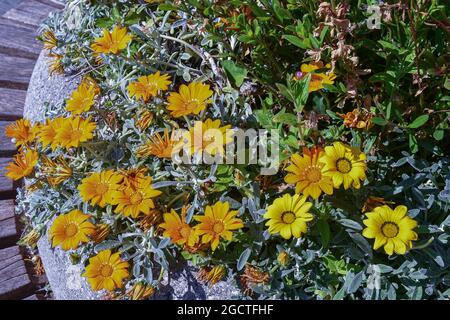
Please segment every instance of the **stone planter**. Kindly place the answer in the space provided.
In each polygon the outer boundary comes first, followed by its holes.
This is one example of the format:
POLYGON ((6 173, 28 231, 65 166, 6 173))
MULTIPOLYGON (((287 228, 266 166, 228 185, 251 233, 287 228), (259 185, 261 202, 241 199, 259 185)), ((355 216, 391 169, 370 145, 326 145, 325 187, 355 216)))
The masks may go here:
MULTIPOLYGON (((93 292, 86 281, 81 275, 84 266, 71 264, 69 254, 59 248, 51 248, 49 238, 45 236, 38 243, 39 252, 42 259, 47 276, 54 294, 55 299, 70 300, 81 300, 101 299, 105 292, 93 292)), ((48 60, 43 51, 36 64, 29 86, 28 93, 25 105, 24 116, 33 121, 42 121, 44 117, 44 107, 45 103, 55 104, 64 101, 76 87, 80 80, 79 78, 59 76, 59 75, 52 76, 48 75, 48 60)), ((236 286, 233 279, 224 280, 211 287, 197 281, 196 276, 197 271, 195 267, 188 265, 184 265, 176 270, 164 275, 164 279, 161 288, 153 299, 230 299, 239 297, 240 290, 236 286)))

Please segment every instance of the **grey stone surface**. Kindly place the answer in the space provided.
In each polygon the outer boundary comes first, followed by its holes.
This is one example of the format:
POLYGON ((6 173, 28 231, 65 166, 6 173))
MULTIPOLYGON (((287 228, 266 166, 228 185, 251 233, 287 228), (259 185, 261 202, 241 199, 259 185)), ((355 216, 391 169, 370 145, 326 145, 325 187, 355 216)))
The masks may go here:
MULTIPOLYGON (((93 292, 85 279, 81 275, 84 266, 72 264, 68 253, 59 248, 52 248, 48 237, 44 236, 38 243, 38 248, 49 282, 54 294, 55 299, 68 300, 83 300, 100 299, 105 293, 93 292)), ((236 286, 233 279, 226 279, 211 287, 197 280, 197 269, 185 263, 169 274, 165 272, 161 286, 154 299, 183 299, 187 300, 200 299, 229 299, 238 298, 240 290, 236 286)), ((62 76, 50 76, 47 71, 48 58, 42 52, 36 64, 30 83, 25 105, 24 116, 33 121, 42 121, 44 117, 44 103, 59 104, 66 99, 79 83, 80 79, 76 79, 62 76)))

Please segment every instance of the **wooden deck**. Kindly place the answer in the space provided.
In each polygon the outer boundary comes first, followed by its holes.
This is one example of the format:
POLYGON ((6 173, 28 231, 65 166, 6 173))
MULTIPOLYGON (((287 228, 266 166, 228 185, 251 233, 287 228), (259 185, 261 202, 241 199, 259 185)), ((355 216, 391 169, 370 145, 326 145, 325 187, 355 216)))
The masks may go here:
POLYGON ((13 121, 22 118, 27 88, 36 61, 42 48, 41 43, 36 40, 38 26, 48 15, 52 11, 63 9, 64 5, 56 0, 0 0, 0 7, 0 299, 14 299, 35 300, 44 299, 42 293, 38 291, 46 282, 45 277, 35 275, 32 263, 28 259, 26 249, 18 246, 17 242, 21 234, 21 227, 18 219, 14 212, 14 202, 17 184, 15 184, 4 176, 6 164, 11 160, 16 151, 14 144, 5 135, 4 128, 13 121))

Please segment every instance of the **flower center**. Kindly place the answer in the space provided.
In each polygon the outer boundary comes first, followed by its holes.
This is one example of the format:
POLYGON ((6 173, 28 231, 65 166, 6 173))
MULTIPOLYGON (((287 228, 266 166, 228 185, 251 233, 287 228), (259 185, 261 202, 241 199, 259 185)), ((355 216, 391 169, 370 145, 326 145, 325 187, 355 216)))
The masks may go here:
POLYGON ((214 223, 213 227, 213 231, 217 234, 218 234, 224 231, 225 228, 223 223, 222 221, 218 221, 214 223))
POLYGON ((294 222, 296 218, 294 213, 290 211, 286 211, 288 212, 283 212, 281 216, 281 220, 286 224, 292 224, 294 222))
POLYGON ((113 273, 113 269, 110 265, 106 264, 102 265, 102 266, 100 270, 100 274, 104 277, 110 277, 113 273))
POLYGON ((311 167, 307 172, 306 175, 306 179, 311 182, 319 182, 322 176, 320 169, 319 169, 315 167, 311 167))
POLYGON ((199 106, 200 102, 198 99, 190 99, 192 100, 188 100, 185 104, 185 109, 188 110, 194 110, 199 106))
POLYGON ((143 198, 140 192, 135 192, 135 193, 131 195, 130 199, 130 203, 133 205, 140 204, 142 202, 143 198))
POLYGON ((97 183, 96 186, 96 190, 97 194, 102 194, 102 195, 108 192, 109 188, 107 184, 105 183, 97 183))
POLYGON ((337 170, 342 173, 346 173, 350 172, 352 168, 352 164, 351 161, 345 158, 341 158, 336 161, 337 170))
POLYGON ((392 222, 386 222, 382 225, 381 230, 384 236, 388 238, 392 238, 396 237, 399 231, 399 229, 398 225, 392 222))
POLYGON ((78 130, 73 130, 70 135, 70 140, 72 141, 76 141, 80 140, 80 139, 82 135, 82 131, 77 129, 78 130))
POLYGON ((76 224, 72 223, 71 223, 67 225, 65 229, 65 235, 68 237, 73 237, 76 233, 77 235, 78 230, 78 226, 76 224))
POLYGON ((190 235, 190 228, 188 226, 184 226, 180 228, 179 232, 181 236, 185 239, 189 237, 190 235))

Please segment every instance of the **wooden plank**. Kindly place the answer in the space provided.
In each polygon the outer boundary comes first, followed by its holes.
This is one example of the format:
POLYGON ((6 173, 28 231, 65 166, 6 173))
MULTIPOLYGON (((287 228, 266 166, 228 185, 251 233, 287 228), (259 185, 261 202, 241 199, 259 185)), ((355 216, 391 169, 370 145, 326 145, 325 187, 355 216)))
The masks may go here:
POLYGON ((8 300, 21 299, 28 296, 33 293, 33 285, 28 275, 26 274, 5 281, 0 284, 0 300, 8 300))
POLYGON ((0 221, 0 248, 4 248, 12 246, 16 244, 20 237, 20 236, 15 216, 11 218, 0 221))
POLYGON ((55 0, 35 0, 37 1, 46 4, 55 8, 56 9, 64 9, 65 5, 61 1, 55 0))
POLYGON ((1 0, 0 3, 0 15, 1 15, 20 4, 23 0, 1 0))
POLYGON ((6 127, 12 123, 11 121, 0 121, 0 156, 3 157, 11 156, 16 153, 16 148, 15 144, 11 142, 11 138, 10 138, 6 136, 5 131, 6 127))
POLYGON ((0 120, 16 120, 22 117, 26 96, 26 92, 27 91, 23 90, 4 88, 0 88, 0 120))
POLYGON ((15 200, 9 199, 7 200, 1 200, 0 203, 0 221, 6 220, 11 218, 15 216, 14 201, 15 200))
POLYGON ((21 255, 19 254, 20 255, 13 257, 15 258, 11 258, 6 262, 9 264, 0 269, 0 285, 1 287, 1 283, 6 281, 10 279, 18 277, 22 275, 27 274, 27 270, 24 262, 21 255))
POLYGON ((5 88, 18 89, 26 90, 35 64, 35 60, 31 59, 22 58, 14 57, 4 54, 0 54, 0 86, 5 88))
POLYGON ((20 250, 19 246, 15 245, 15 246, 8 247, 0 250, 0 300, 11 299, 19 299, 30 296, 33 292, 33 284, 27 273, 27 269, 20 250))
POLYGON ((13 160, 12 159, 6 158, 0 158, 0 199, 10 199, 15 197, 15 192, 14 188, 13 181, 5 176, 6 171, 6 167, 9 162, 13 160))
POLYGON ((36 26, 36 27, 40 25, 43 20, 47 18, 47 17, 50 12, 55 10, 55 8, 44 3, 32 0, 28 0, 21 3, 14 8, 7 11, 3 16, 9 19, 36 26))
POLYGON ((37 30, 35 26, 30 25, 26 24, 13 20, 5 18, 0 16, 0 26, 9 26, 16 27, 28 30, 36 34, 37 36, 37 30))
POLYGON ((36 34, 28 29, 20 27, 8 25, 0 25, 0 53, 6 54, 11 56, 32 59, 36 60, 39 56, 40 52, 42 48, 42 44, 36 39, 36 34))

